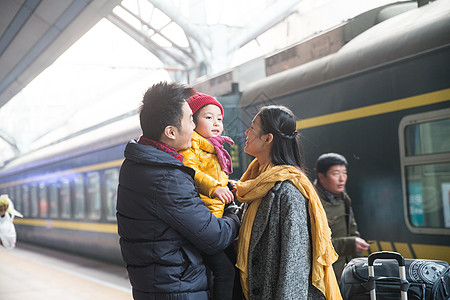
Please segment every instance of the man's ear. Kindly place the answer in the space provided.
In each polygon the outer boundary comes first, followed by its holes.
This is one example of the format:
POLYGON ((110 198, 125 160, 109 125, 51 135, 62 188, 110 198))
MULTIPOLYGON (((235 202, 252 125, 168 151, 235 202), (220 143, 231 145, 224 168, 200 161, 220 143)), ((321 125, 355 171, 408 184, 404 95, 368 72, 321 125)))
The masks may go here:
POLYGON ((166 126, 163 132, 164 137, 171 140, 175 140, 176 136, 176 133, 175 126, 169 125, 170 126, 166 126))

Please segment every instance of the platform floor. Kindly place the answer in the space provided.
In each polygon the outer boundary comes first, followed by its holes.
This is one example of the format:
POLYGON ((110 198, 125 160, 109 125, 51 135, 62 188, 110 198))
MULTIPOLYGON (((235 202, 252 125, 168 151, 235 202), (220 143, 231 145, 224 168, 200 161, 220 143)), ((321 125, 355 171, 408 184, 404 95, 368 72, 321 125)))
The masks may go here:
POLYGON ((11 251, 0 246, 0 300, 38 300, 42 299, 49 300, 87 300, 112 299, 116 300, 127 299, 132 299, 130 285, 125 268, 118 266, 114 266, 48 249, 25 244, 21 244, 11 251))

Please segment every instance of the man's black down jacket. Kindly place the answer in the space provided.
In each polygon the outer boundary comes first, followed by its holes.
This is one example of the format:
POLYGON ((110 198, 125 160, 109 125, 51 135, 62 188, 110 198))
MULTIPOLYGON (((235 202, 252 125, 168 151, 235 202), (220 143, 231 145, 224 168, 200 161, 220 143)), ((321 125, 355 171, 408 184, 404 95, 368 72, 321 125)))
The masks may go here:
POLYGON ((186 166, 170 155, 151 146, 141 145, 133 140, 125 148, 125 160, 120 171, 117 205, 117 219, 122 255, 127 267, 135 299, 207 299, 207 278, 200 251, 213 255, 229 246, 237 234, 239 227, 239 219, 233 214, 227 214, 221 219, 215 218, 200 199, 194 180, 194 170, 186 166))

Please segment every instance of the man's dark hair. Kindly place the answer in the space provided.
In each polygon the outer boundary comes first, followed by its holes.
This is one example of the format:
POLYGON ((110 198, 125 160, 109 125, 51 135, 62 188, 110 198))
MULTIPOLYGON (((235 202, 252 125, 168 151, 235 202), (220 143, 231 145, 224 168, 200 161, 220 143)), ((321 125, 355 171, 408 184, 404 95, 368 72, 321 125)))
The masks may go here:
POLYGON ((272 162, 276 165, 290 165, 295 166, 304 171, 303 162, 300 153, 300 147, 298 137, 298 133, 296 129, 296 122, 295 117, 291 110, 284 106, 278 105, 263 106, 258 113, 259 118, 262 130, 264 134, 272 133, 273 137, 272 149, 270 154, 272 162))
POLYGON ((183 116, 183 112, 182 108, 185 100, 194 94, 195 90, 182 84, 176 83, 159 82, 151 87, 145 92, 142 103, 139 109, 140 123, 144 137, 154 140, 159 141, 164 129, 168 126, 174 126, 181 130, 181 120, 183 116))
POLYGON ((315 170, 316 174, 321 173, 325 175, 329 169, 333 166, 338 165, 345 165, 347 168, 347 161, 344 156, 341 155, 336 153, 327 153, 320 155, 316 162, 315 170))

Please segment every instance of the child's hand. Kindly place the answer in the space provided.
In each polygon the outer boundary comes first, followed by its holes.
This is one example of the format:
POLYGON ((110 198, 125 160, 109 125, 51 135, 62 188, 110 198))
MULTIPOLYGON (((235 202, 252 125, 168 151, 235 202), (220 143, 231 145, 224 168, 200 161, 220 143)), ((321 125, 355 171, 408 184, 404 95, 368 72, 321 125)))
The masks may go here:
POLYGON ((234 200, 234 196, 232 192, 227 188, 229 187, 218 187, 215 192, 214 196, 218 198, 222 203, 227 204, 231 203, 234 200))

